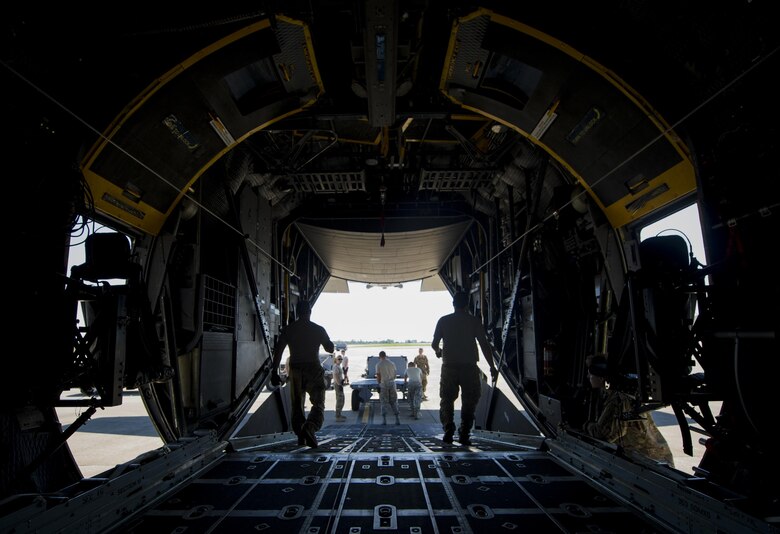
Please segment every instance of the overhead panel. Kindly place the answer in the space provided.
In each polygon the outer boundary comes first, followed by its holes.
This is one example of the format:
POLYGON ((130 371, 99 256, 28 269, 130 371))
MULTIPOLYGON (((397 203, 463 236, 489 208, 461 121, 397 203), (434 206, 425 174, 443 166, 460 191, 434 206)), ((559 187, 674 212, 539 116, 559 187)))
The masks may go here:
POLYGON ((365 7, 366 25, 364 35, 364 43, 366 87, 369 105, 369 121, 372 127, 389 127, 395 122, 396 75, 398 30, 398 3, 391 0, 367 0, 365 7))
POLYGON ((496 171, 493 169, 462 169, 434 170, 422 169, 420 175, 419 186, 419 190, 449 191, 468 191, 489 186, 496 171))
POLYGON ((516 21, 485 10, 479 10, 455 22, 441 78, 440 89, 452 101, 511 127, 543 149, 564 166, 580 183, 603 210, 614 226, 619 227, 695 190, 695 173, 686 148, 659 114, 631 88, 604 67, 558 40, 516 21))
MULTIPOLYGON (((408 231, 393 231, 391 226, 384 232, 346 230, 299 222, 295 224, 333 277, 351 281, 378 284, 390 284, 423 279, 436 275, 472 223, 471 219, 465 219, 454 223, 408 231)), ((376 221, 369 221, 365 226, 376 226, 376 221)))
POLYGON ((366 145, 379 145, 381 138, 381 128, 371 125, 367 120, 357 119, 343 119, 329 125, 334 129, 338 136, 339 142, 344 143, 352 143, 366 145))
POLYGON ((273 28, 268 20, 262 20, 228 36, 192 56, 155 81, 121 113, 81 163, 96 210, 151 234, 157 234, 168 216, 201 175, 223 155, 251 134, 314 103, 323 91, 308 29, 303 23, 279 16, 273 28))
POLYGON ((420 291, 424 292, 447 291, 447 287, 442 280, 440 275, 436 275, 422 280, 420 291))
POLYGON ((331 276, 323 289, 322 293, 350 293, 348 284, 346 280, 336 278, 331 276))
POLYGON ((286 175, 295 191, 302 193, 327 194, 334 193, 347 193, 355 191, 366 191, 366 186, 365 171, 361 170, 360 171, 328 172, 313 172, 292 174, 286 175))

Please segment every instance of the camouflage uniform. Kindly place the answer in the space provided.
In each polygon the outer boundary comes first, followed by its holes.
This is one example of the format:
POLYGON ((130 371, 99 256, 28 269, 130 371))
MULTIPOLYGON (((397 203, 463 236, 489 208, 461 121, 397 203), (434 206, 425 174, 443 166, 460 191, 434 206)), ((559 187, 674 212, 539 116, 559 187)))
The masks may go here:
POLYGON ((276 343, 274 361, 277 366, 282 352, 288 345, 290 353, 288 375, 291 398, 291 429, 301 438, 304 423, 308 424, 313 432, 320 429, 324 421, 325 394, 324 370, 319 359, 319 349, 320 345, 330 354, 336 349, 324 328, 305 317, 290 323, 281 333, 276 343), (307 418, 305 414, 305 396, 307 392, 312 406, 307 418))
POLYGON ((453 303, 455 309, 454 313, 441 317, 436 324, 431 347, 442 357, 442 364, 440 390, 440 420, 445 434, 443 440, 450 443, 455 430, 454 415, 454 403, 458 396, 459 388, 462 394, 461 415, 461 423, 459 428, 460 442, 468 442, 469 434, 475 422, 475 410, 481 395, 481 384, 480 371, 477 365, 479 354, 477 347, 477 342, 493 371, 492 350, 481 321, 466 310, 467 296, 460 294, 455 296, 453 303), (444 342, 443 350, 438 349, 440 341, 444 342))
POLYGON ((454 417, 454 403, 458 396, 459 388, 462 395, 461 412, 461 424, 458 430, 461 436, 467 436, 474 425, 476 407, 481 396, 481 385, 480 372, 476 364, 452 365, 446 363, 442 365, 441 373, 440 396, 440 419, 444 432, 454 432, 455 428, 454 417))
POLYGON ((304 422, 309 422, 315 431, 320 429, 324 421, 325 395, 324 369, 320 363, 291 363, 288 371, 291 399, 291 425, 294 432, 299 435, 304 422), (305 397, 307 392, 312 405, 307 418, 305 414, 305 397))
POLYGON ((409 399, 412 417, 419 418, 419 413, 422 396, 422 382, 424 374, 421 370, 412 363, 410 363, 406 371, 404 379, 406 386, 406 392, 409 399))
POLYGON ((333 367, 333 377, 334 389, 336 396, 336 404, 335 409, 336 417, 340 419, 345 402, 344 387, 344 371, 340 362, 336 362, 333 367))
POLYGON ((649 458, 666 462, 673 467, 673 456, 667 442, 656 426, 650 413, 646 412, 642 414, 634 415, 628 420, 626 414, 631 414, 634 409, 634 402, 632 397, 625 393, 611 389, 606 391, 602 411, 597 421, 587 423, 585 429, 588 434, 599 439, 620 445, 624 448, 641 454, 649 458))
POLYGON ((395 366, 392 361, 380 358, 379 362, 376 369, 377 373, 381 376, 380 387, 380 396, 381 414, 383 418, 383 422, 386 422, 388 407, 396 417, 396 423, 398 423, 399 410, 397 399, 397 390, 395 382, 397 371, 395 366))
POLYGON ((427 391, 428 376, 430 373, 430 368, 427 356, 423 353, 419 353, 414 359, 416 366, 422 370, 422 395, 425 396, 427 391))

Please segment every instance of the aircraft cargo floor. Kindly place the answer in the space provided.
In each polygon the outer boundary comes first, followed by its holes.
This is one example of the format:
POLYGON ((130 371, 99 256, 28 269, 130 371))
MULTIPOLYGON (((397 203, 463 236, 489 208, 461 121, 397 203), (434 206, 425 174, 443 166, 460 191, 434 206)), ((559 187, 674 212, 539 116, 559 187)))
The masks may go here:
POLYGON ((625 532, 628 526, 633 534, 659 532, 654 525, 604 494, 538 446, 541 441, 524 441, 519 436, 475 431, 470 446, 442 443, 440 426, 420 423, 389 425, 339 423, 327 425, 318 432, 319 448, 298 447, 296 437, 290 433, 279 434, 272 440, 231 451, 174 494, 164 499, 127 527, 126 532, 149 533, 253 532, 348 533, 392 531, 418 533, 503 532, 625 532))

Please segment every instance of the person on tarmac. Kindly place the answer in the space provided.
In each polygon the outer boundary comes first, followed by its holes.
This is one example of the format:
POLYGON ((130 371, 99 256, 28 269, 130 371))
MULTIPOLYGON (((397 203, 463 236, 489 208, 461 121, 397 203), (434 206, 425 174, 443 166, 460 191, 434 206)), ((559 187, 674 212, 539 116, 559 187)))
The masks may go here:
POLYGON ((407 395, 409 399, 411 410, 411 416, 415 419, 419 419, 419 412, 422 396, 422 378, 423 374, 421 369, 417 367, 416 362, 412 361, 408 362, 408 366, 405 372, 404 379, 407 395))
POLYGON ((344 385, 348 383, 342 366, 343 364, 343 358, 339 353, 335 357, 333 368, 333 381, 336 398, 335 415, 337 422, 344 422, 347 418, 341 414, 345 403, 344 385))
POLYGON ((342 348, 340 351, 340 355, 342 359, 342 366, 344 374, 345 383, 349 383, 348 373, 349 369, 349 358, 346 354, 346 348, 342 348))
POLYGON ((274 386, 280 384, 279 366, 284 349, 289 346, 290 351, 288 375, 291 391, 291 427, 298 437, 298 444, 314 448, 318 446, 316 433, 322 426, 324 419, 325 391, 324 370, 319 358, 319 346, 331 354, 336 350, 325 329, 321 326, 311 321, 311 306, 307 300, 300 300, 296 307, 297 319, 286 326, 282 331, 276 343, 272 365, 271 381, 274 386), (305 397, 308 393, 312 406, 307 418, 305 414, 305 397))
POLYGON ((395 424, 400 424, 398 403, 397 390, 395 380, 398 373, 395 365, 392 361, 387 359, 385 351, 379 351, 379 361, 376 368, 376 377, 380 387, 380 401, 383 424, 387 425, 387 411, 391 409, 395 416, 395 424))
POLYGON ((437 357, 442 358, 440 390, 440 418, 444 433, 442 440, 446 443, 452 443, 455 430, 454 415, 454 403, 460 391, 462 396, 461 419, 458 441, 463 445, 470 445, 470 433, 475 421, 475 410, 481 395, 481 386, 480 371, 477 365, 478 357, 477 342, 489 364, 491 376, 495 382, 498 372, 492 359, 492 348, 488 340, 483 326, 479 319, 468 312, 469 294, 465 292, 457 292, 453 298, 454 312, 439 319, 436 325, 431 346, 437 357), (439 345, 443 341, 443 350, 439 345))
POLYGON ((430 369, 429 362, 427 357, 424 353, 423 348, 419 348, 418 353, 413 360, 416 366, 421 369, 422 379, 422 400, 427 400, 427 392, 428 376, 430 373, 430 369))

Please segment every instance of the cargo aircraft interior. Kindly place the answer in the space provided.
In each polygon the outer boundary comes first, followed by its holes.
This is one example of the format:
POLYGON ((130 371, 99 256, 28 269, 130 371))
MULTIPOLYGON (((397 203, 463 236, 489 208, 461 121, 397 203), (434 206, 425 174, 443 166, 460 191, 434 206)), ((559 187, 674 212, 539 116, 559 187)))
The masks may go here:
POLYGON ((14 223, 4 260, 9 286, 0 426, 0 532, 407 532, 418 533, 501 532, 778 532, 780 525, 780 460, 778 453, 778 212, 780 208, 778 77, 780 62, 777 7, 770 1, 445 2, 418 0, 291 1, 250 3, 11 6, 3 7, 0 75, 3 91, 3 178, 14 223), (322 427, 317 448, 301 447, 291 431, 288 388, 273 388, 245 426, 250 408, 269 384, 273 349, 300 301, 347 290, 350 282, 389 286, 420 280, 422 290, 466 291, 489 337, 498 378, 485 377, 471 446, 443 443, 441 426, 410 423, 390 428, 368 423, 322 427), (683 451, 704 443, 702 460, 690 473, 588 434, 588 356, 606 355, 614 387, 634 399, 625 421, 670 408, 683 451), (96 476, 83 477, 67 441, 97 411, 119 407, 128 391, 138 392, 164 445, 96 476), (705 255, 695 256, 686 236, 672 232, 640 239, 642 228, 691 205, 700 216, 705 255), (84 413, 65 428, 55 409, 76 404, 84 413), (83 241, 86 261, 68 269, 69 250, 83 241), (75 387, 89 394, 79 401, 62 395, 75 387), (92 233, 95 223, 112 231, 92 233))

